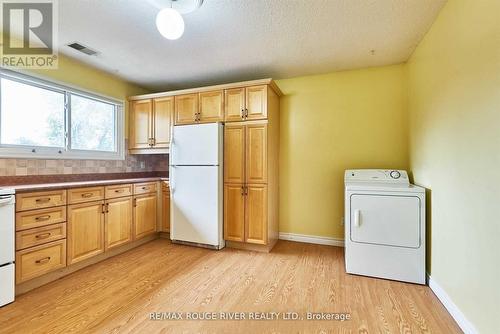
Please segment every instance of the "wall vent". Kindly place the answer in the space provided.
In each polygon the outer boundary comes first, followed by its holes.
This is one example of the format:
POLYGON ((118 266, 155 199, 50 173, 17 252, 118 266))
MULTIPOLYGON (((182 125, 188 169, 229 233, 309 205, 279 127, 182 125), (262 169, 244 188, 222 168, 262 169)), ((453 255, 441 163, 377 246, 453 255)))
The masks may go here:
POLYGON ((98 52, 87 47, 77 42, 75 42, 73 43, 67 44, 67 46, 85 54, 90 56, 98 54, 98 52))

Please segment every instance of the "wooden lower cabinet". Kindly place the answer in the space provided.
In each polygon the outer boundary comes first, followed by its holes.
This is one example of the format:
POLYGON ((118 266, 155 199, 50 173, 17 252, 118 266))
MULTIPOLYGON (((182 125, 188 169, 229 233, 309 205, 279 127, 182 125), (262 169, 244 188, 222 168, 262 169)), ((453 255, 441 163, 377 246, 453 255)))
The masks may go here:
POLYGON ((105 218, 105 249, 108 250, 132 241, 132 232, 133 220, 132 222, 133 200, 131 196, 122 198, 107 200, 105 204, 105 209, 106 213, 105 218))
POLYGON ((58 240, 66 238, 66 223, 59 223, 35 228, 27 230, 16 232, 16 250, 20 250, 58 240))
POLYGON ((33 247, 20 251, 16 252, 16 283, 18 284, 47 273, 61 268, 66 267, 66 240, 59 240, 39 246, 33 247))
POLYGON ((149 193, 151 194, 140 195, 134 197, 134 206, 133 210, 134 220, 134 238, 136 239, 141 238, 148 235, 156 232, 156 221, 157 201, 157 197, 156 193, 149 193))
POLYGON ((224 234, 225 240, 236 241, 241 242, 245 241, 245 205, 244 188, 243 184, 225 184, 224 189, 224 234))
POLYGON ((232 184, 225 184, 224 191, 224 240, 243 242, 255 244, 266 245, 268 241, 267 211, 267 185, 259 184, 254 185, 232 184))
MULTIPOLYGON (((62 268, 88 259, 127 244, 133 241, 157 232, 157 196, 158 182, 123 184, 110 185, 103 187, 92 187, 16 194, 16 200, 20 203, 16 209, 16 284, 21 284, 62 268), (68 205, 66 205, 66 196, 68 196, 68 205)), ((161 230, 169 232, 169 207, 170 193, 167 181, 162 186, 162 200, 163 220, 161 230)))
POLYGON ((53 224, 66 222, 66 206, 60 206, 58 207, 48 208, 26 211, 16 213, 16 231, 20 231, 39 227, 53 224))
POLYGON ((72 264, 89 258, 104 252, 105 248, 104 235, 104 224, 105 208, 104 201, 91 202, 73 205, 69 205, 67 214, 68 218, 68 247, 67 252, 68 264, 72 264))
POLYGON ((246 192, 245 220, 246 222, 246 242, 257 244, 267 244, 267 185, 257 184, 255 185, 247 185, 246 192))

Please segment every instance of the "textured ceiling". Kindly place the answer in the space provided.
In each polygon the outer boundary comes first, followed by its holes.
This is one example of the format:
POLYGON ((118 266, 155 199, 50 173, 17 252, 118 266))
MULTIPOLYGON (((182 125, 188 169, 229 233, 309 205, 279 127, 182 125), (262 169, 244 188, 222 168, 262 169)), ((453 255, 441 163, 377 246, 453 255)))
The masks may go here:
POLYGON ((186 27, 183 37, 175 41, 166 40, 156 30, 155 17, 161 6, 169 2, 164 0, 73 0, 59 2, 59 51, 67 55, 153 90, 186 88, 196 86, 267 77, 283 78, 342 70, 401 63, 407 60, 436 17, 446 0, 210 0, 206 0, 200 9, 184 16, 186 27), (64 45, 77 41, 98 51, 98 56, 88 56, 77 52, 64 45))

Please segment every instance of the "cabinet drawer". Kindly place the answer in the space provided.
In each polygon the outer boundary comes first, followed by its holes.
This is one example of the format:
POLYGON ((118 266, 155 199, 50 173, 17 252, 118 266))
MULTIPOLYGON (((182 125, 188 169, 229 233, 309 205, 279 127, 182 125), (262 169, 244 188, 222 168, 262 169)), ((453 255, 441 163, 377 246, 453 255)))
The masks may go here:
POLYGON ((22 231, 16 233, 16 250, 19 250, 34 246, 45 244, 49 242, 66 238, 66 225, 67 224, 63 223, 56 224, 22 231))
POLYGON ((59 240, 43 245, 30 248, 16 252, 16 283, 18 284, 29 280, 55 270, 61 268, 66 267, 66 240, 59 240))
POLYGON ((131 184, 127 184, 125 185, 116 185, 106 186, 105 189, 105 198, 108 199, 121 197, 130 196, 132 195, 132 186, 131 184))
POLYGON ((87 187, 85 188, 80 188, 72 189, 68 190, 68 203, 71 204, 87 202, 93 201, 100 200, 104 199, 104 187, 87 187))
POLYGON ((16 211, 23 211, 44 208, 59 206, 66 204, 66 190, 55 190, 53 191, 47 191, 28 193, 22 193, 16 195, 16 211))
POLYGON ((156 192, 157 187, 157 183, 155 182, 151 182, 147 183, 140 183, 134 184, 134 189, 133 191, 134 195, 143 194, 149 193, 156 192))
POLYGON ((66 222, 66 206, 61 206, 59 207, 51 208, 20 212, 16 213, 16 231, 19 231, 34 228, 40 227, 57 223, 66 222))

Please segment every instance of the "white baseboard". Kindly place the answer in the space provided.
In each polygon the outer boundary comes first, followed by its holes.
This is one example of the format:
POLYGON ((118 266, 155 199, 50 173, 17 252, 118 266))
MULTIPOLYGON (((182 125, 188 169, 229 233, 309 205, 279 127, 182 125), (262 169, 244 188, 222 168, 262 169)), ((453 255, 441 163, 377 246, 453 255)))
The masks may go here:
POLYGON ((282 240, 294 241, 299 242, 315 244, 335 246, 340 247, 344 247, 344 240, 335 238, 319 236, 289 233, 279 232, 279 239, 282 240))
POLYGON ((429 275, 427 275, 429 288, 431 289, 457 323, 462 330, 466 334, 477 334, 478 332, 474 326, 465 316, 457 306, 452 300, 443 288, 429 275))

